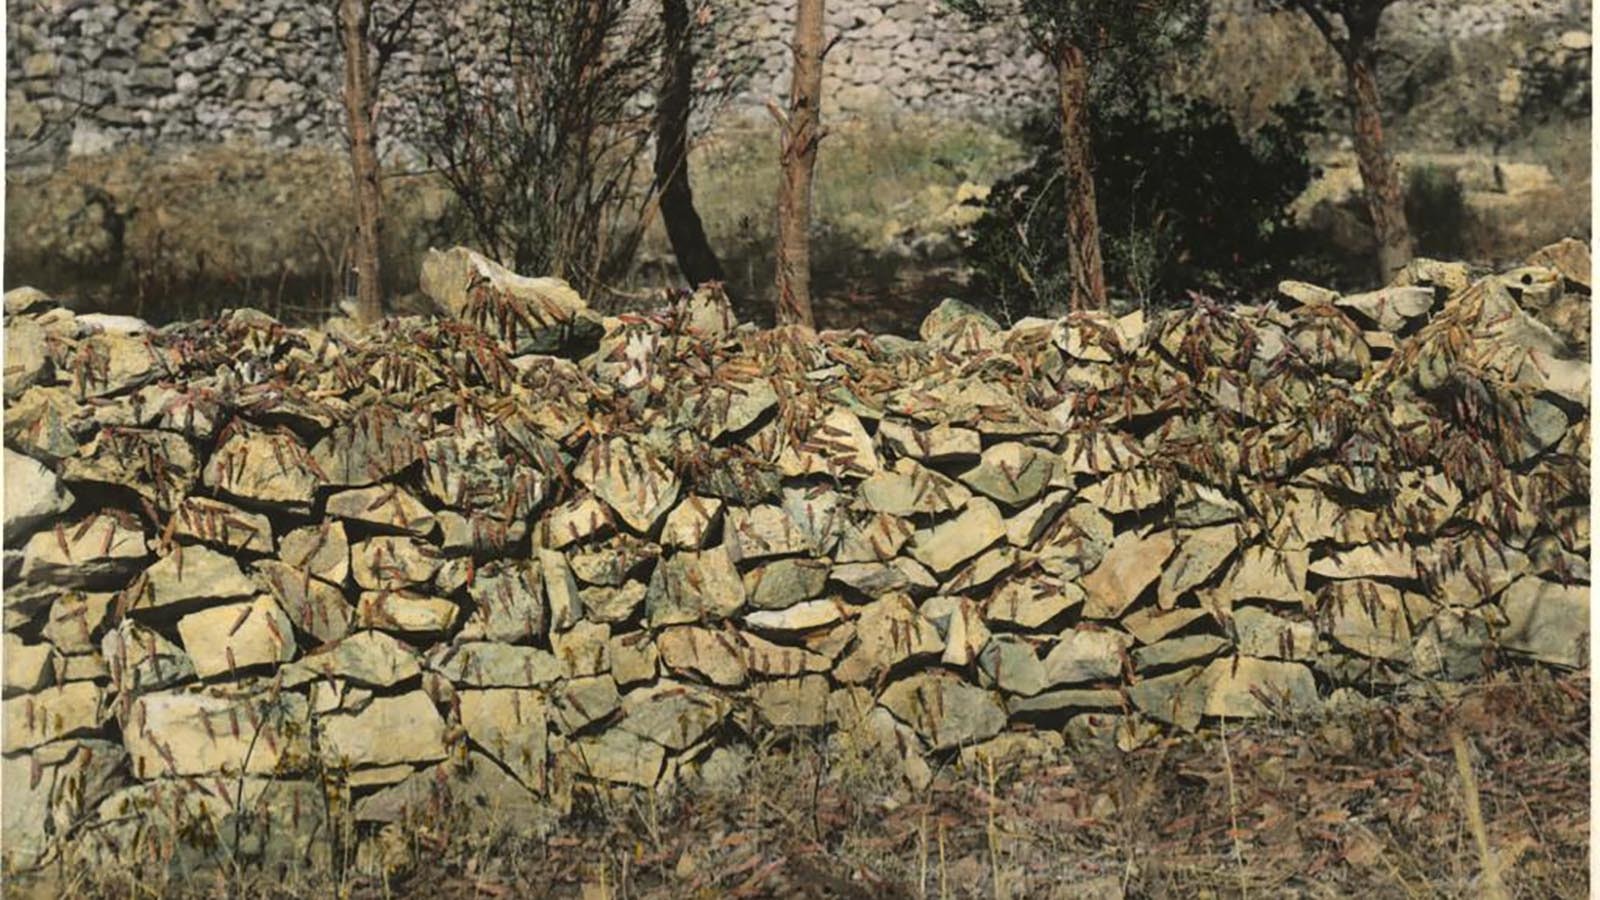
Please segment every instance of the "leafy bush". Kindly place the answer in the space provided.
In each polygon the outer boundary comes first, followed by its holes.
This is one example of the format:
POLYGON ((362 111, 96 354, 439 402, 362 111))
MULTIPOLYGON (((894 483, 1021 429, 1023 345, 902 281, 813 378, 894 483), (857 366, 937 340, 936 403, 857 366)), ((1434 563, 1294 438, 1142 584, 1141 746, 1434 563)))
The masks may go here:
MULTIPOLYGON (((1092 112, 1097 197, 1108 277, 1114 296, 1160 305, 1195 289, 1236 298, 1271 281, 1274 267, 1300 252, 1301 237, 1291 225, 1289 206, 1311 180, 1306 138, 1321 131, 1321 112, 1310 95, 1303 92, 1294 102, 1275 107, 1272 119, 1251 134, 1242 134, 1222 108, 1200 99, 1144 97, 1092 112)), ((1005 318, 1063 312, 1069 290, 1058 122, 1044 117, 1027 125, 1024 138, 1035 153, 1032 165, 995 185, 968 243, 967 258, 975 270, 979 295, 1005 318)))
POLYGON ((1458 258, 1464 254, 1467 213, 1461 184, 1454 171, 1424 164, 1411 167, 1406 180, 1406 215, 1414 234, 1417 252, 1425 256, 1446 259, 1458 258))

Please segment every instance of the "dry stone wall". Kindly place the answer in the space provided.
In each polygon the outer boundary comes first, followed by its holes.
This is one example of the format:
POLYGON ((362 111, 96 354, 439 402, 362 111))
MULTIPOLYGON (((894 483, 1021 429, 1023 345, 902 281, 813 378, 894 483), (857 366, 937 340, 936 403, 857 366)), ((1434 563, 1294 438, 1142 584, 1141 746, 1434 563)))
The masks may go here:
POLYGON ((101 864, 121 859, 326 861, 335 816, 365 835, 450 796, 546 822, 580 791, 734 780, 749 746, 774 729, 798 729, 888 760, 917 786, 941 758, 1066 753, 1086 742, 1131 745, 1226 718, 1301 717, 1426 683, 1476 679, 1505 664, 1585 668, 1589 627, 1589 368, 1573 336, 1546 326, 1589 304, 1589 248, 1567 241, 1512 272, 1471 281, 1464 266, 1418 261, 1390 288, 1353 297, 1290 281, 1264 306, 1024 321, 1007 330, 952 302, 923 322, 920 341, 855 333, 764 332, 736 324, 722 299, 703 292, 660 314, 600 319, 562 281, 517 277, 464 250, 429 255, 422 284, 442 315, 392 320, 367 333, 340 319, 319 330, 292 329, 249 309, 149 332, 130 320, 72 313, 27 288, 5 295, 4 856, 13 868, 59 853, 101 864))
MULTIPOLYGON (((338 50, 326 4, 304 0, 184 0, 177 2, 102 0, 8 0, 7 137, 12 162, 107 150, 122 144, 173 145, 243 138, 278 147, 341 143, 338 50)), ((996 26, 975 27, 938 0, 836 0, 828 5, 828 31, 840 37, 824 71, 829 115, 907 112, 990 119, 1037 107, 1051 88, 1044 60, 1024 44, 1020 29, 996 26)), ((735 109, 759 115, 766 99, 786 95, 794 0, 722 0, 705 5, 719 39, 703 64, 702 75, 753 71, 735 109)), ((1413 1, 1398 5, 1385 18, 1386 36, 1408 60, 1431 48, 1531 23, 1543 27, 1587 31, 1588 5, 1568 0, 1442 3, 1413 1)), ((397 53, 385 78, 399 92, 423 73, 425 49, 437 42, 424 33, 397 53)), ((1218 22, 1258 14, 1250 0, 1218 0, 1218 22)), ((1532 83, 1567 64, 1561 60, 1533 60, 1534 69, 1518 77, 1532 83)), ((1587 47, 1556 46, 1558 52, 1587 59, 1587 47)), ((1313 43, 1294 52, 1318 54, 1313 43)))

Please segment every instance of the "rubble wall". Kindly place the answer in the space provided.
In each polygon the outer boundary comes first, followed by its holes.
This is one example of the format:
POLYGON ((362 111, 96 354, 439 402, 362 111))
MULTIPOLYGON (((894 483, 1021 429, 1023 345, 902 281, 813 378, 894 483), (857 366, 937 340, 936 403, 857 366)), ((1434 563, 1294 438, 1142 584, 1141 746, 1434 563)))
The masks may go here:
POLYGON ((762 332, 736 323, 711 293, 657 315, 602 320, 559 281, 516 278, 464 250, 430 257, 422 281, 445 315, 298 331, 250 310, 148 332, 122 319, 74 315, 28 288, 5 295, 4 857, 13 870, 72 847, 101 861, 242 852, 155 838, 161 825, 251 836, 245 854, 302 860, 326 853, 333 810, 367 833, 452 790, 524 810, 567 808, 575 791, 733 780, 750 745, 776 729, 888 758, 917 786, 942 759, 1062 753, 1096 741, 1124 746, 1230 719, 1307 717, 1425 685, 1483 678, 1502 666, 1587 667, 1589 568, 1589 370, 1580 342, 1545 323, 1588 320, 1588 248, 1571 241, 1542 252, 1531 267, 1470 281, 1465 267, 1420 261, 1385 291, 1348 297, 1290 281, 1266 305, 1024 321, 1007 330, 953 302, 928 317, 920 341, 855 333, 762 332))
MULTIPOLYGON (((131 3, 114 0, 7 0, 7 135, 11 161, 96 153, 126 144, 167 147, 243 138, 273 147, 343 144, 337 42, 327 4, 296 0, 193 0, 131 3)), ((1038 108, 1051 87, 1047 64, 1003 14, 996 24, 975 26, 942 0, 838 0, 828 5, 828 31, 840 37, 825 66, 824 93, 828 116, 908 112, 976 119, 1007 119, 1038 108)), ((1588 33, 1587 5, 1568 0, 1443 2, 1406 2, 1384 16, 1385 38, 1408 61, 1431 49, 1523 27, 1550 32, 1533 46, 1510 45, 1501 94, 1519 106, 1523 95, 1547 90, 1546 80, 1587 63, 1588 44, 1566 45, 1588 33)), ((786 96, 795 0, 726 0, 701 6, 717 39, 701 67, 710 86, 736 72, 748 73, 734 108, 760 116, 768 98, 786 96)), ((440 40, 437 28, 399 47, 386 70, 385 85, 398 96, 428 74, 428 53, 440 40)), ((1260 14, 1249 0, 1226 0, 1215 5, 1219 24, 1260 14)), ((1307 26, 1289 55, 1327 54, 1307 26)), ((378 0, 378 21, 386 21, 403 3, 378 0)), ((1569 105, 1579 114, 1588 107, 1586 92, 1569 105)))

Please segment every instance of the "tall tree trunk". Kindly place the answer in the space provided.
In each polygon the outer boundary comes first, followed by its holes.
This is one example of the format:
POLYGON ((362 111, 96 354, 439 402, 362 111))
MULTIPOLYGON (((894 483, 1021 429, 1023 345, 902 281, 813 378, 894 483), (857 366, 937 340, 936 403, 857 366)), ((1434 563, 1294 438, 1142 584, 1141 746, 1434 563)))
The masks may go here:
POLYGON ((1354 48, 1345 59, 1355 149, 1367 204, 1378 246, 1378 262, 1382 279, 1386 282, 1411 261, 1414 253, 1413 241, 1405 213, 1403 193, 1396 165, 1385 144, 1381 116, 1380 100, 1369 51, 1354 48))
POLYGON ((1067 242, 1071 280, 1070 306, 1073 311, 1104 308, 1108 303, 1101 251, 1088 111, 1089 97, 1089 67, 1083 49, 1061 40, 1055 51, 1061 114, 1061 134, 1067 209, 1067 242))
POLYGON ((814 326, 809 280, 810 227, 813 172, 821 136, 820 115, 825 0, 798 0, 796 26, 792 49, 794 56, 790 106, 785 123, 780 158, 781 172, 777 208, 778 243, 777 250, 777 323, 814 326))
POLYGON ((382 213, 380 174, 374 125, 375 87, 373 83, 370 36, 371 18, 370 0, 340 0, 338 17, 344 58, 343 98, 350 136, 350 150, 357 229, 354 264, 358 274, 357 317, 365 323, 377 322, 383 317, 380 257, 380 232, 382 213))
POLYGON ((705 282, 725 280, 723 269, 708 240, 694 204, 688 170, 688 138, 694 62, 688 0, 663 0, 663 73, 656 114, 656 148, 654 164, 663 222, 681 273, 691 286, 696 287, 705 282))

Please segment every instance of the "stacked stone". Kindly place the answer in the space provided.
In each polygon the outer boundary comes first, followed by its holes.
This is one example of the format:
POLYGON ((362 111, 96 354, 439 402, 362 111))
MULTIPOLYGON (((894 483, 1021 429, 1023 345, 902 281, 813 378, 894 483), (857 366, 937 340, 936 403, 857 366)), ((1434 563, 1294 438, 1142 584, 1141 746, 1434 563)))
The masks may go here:
MULTIPOLYGON (((126 143, 180 145, 243 137, 276 146, 341 143, 338 49, 328 5, 307 0, 142 2, 58 2, 11 5, 8 33, 8 135, 13 153, 27 160, 40 153, 93 153, 126 143)), ((978 119, 1008 118, 1038 108, 1051 89, 1048 64, 1027 46, 1023 29, 1001 16, 999 24, 976 27, 942 0, 853 0, 828 4, 828 32, 839 37, 825 68, 827 114, 844 116, 909 111, 978 119)), ((1515 4, 1477 0, 1465 3, 1413 2, 1396 7, 1384 16, 1384 40, 1402 56, 1414 56, 1437 46, 1531 25, 1549 31, 1549 39, 1520 50, 1508 63, 1517 95, 1579 112, 1587 109, 1587 6, 1565 0, 1523 0, 1515 4)), ((794 0, 733 0, 709 6, 716 45, 707 49, 700 74, 713 87, 725 87, 728 78, 751 73, 738 108, 758 116, 769 98, 787 96, 794 0)), ((399 97, 428 78, 423 57, 445 37, 431 24, 398 50, 385 71, 385 87, 399 97)), ((1216 22, 1227 23, 1260 14, 1248 0, 1224 0, 1215 9, 1216 22)), ((385 0, 376 4, 379 21, 388 21, 403 4, 385 0)))
POLYGON ((724 300, 703 292, 658 315, 600 319, 562 281, 518 277, 463 249, 429 256, 422 285, 447 316, 302 331, 247 310, 149 333, 130 321, 72 314, 28 288, 6 294, 4 854, 23 866, 57 849, 202 861, 211 853, 316 862, 338 821, 371 830, 449 795, 536 819, 584 786, 657 788, 734 774, 753 738, 774 729, 811 729, 893 760, 919 785, 939 757, 1055 752, 1086 741, 1128 745, 1217 720, 1299 715, 1412 685, 1479 677, 1506 660, 1582 668, 1588 639, 1588 365, 1531 312, 1589 300, 1588 247, 1571 242, 1544 250, 1529 267, 1470 283, 1464 267, 1419 261, 1381 292, 1347 296, 1292 281, 1267 305, 1023 321, 1008 330, 952 301, 924 321, 920 341, 862 334, 763 332, 734 323, 724 300), (190 835, 246 834, 246 847, 160 841, 156 822, 190 835))

